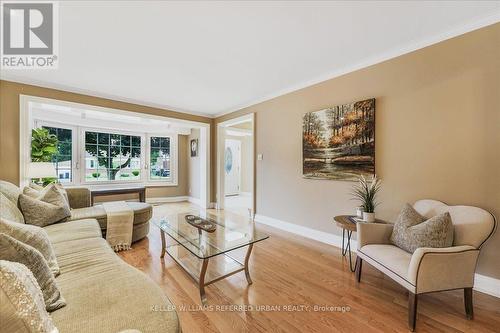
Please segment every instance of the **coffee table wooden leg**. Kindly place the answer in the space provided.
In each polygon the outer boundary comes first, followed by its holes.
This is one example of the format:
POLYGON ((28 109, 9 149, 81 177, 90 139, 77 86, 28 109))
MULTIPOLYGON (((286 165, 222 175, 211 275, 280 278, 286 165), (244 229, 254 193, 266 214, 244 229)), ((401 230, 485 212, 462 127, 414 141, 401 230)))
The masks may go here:
POLYGON ((253 282, 250 276, 249 269, 249 259, 253 248, 253 244, 250 244, 249 246, 246 254, 244 263, 245 273, 248 284, 252 284, 253 282))
POLYGON ((164 258, 166 250, 166 243, 164 231, 160 228, 160 232, 161 238, 162 248, 160 258, 164 258))
POLYGON ((207 259, 203 259, 202 267, 201 269, 199 281, 199 289, 201 301, 202 305, 206 305, 207 300, 205 292, 205 276, 207 269, 209 261, 208 257, 207 259))

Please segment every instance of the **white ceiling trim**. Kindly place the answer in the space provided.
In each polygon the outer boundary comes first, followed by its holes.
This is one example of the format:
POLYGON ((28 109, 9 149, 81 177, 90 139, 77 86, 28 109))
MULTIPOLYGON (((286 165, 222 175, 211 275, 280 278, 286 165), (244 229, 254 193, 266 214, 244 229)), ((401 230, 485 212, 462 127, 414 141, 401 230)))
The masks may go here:
POLYGON ((393 49, 381 54, 376 55, 354 65, 345 67, 325 74, 315 78, 289 87, 263 97, 238 106, 229 110, 224 111, 211 117, 215 118, 223 116, 231 113, 272 99, 322 82, 368 67, 397 57, 426 47, 464 34, 493 24, 500 22, 500 13, 493 14, 465 24, 457 26, 443 33, 438 34, 432 37, 420 40, 412 41, 401 47, 393 49))
POLYGON ((55 89, 73 93, 81 94, 99 98, 139 105, 142 106, 156 108, 168 111, 172 111, 185 114, 200 116, 208 118, 214 118, 216 117, 212 114, 185 110, 174 108, 164 105, 149 102, 140 100, 132 99, 115 95, 102 93, 85 89, 74 87, 27 78, 20 77, 16 75, 11 75, 10 73, 6 75, 2 73, 1 79, 3 80, 42 87, 44 88, 55 89))
POLYGON ((475 30, 500 22, 500 12, 496 12, 490 15, 481 17, 476 20, 460 25, 429 38, 411 41, 405 45, 374 56, 369 57, 357 64, 338 69, 332 72, 328 72, 318 77, 296 84, 259 98, 241 104, 219 113, 213 114, 180 109, 161 104, 153 103, 147 101, 128 98, 85 89, 22 77, 15 74, 8 73, 2 74, 1 79, 3 80, 38 86, 107 99, 149 107, 172 111, 187 114, 201 116, 209 118, 216 118, 283 95, 335 78, 360 69, 365 68, 414 51, 440 42, 466 33, 475 30))

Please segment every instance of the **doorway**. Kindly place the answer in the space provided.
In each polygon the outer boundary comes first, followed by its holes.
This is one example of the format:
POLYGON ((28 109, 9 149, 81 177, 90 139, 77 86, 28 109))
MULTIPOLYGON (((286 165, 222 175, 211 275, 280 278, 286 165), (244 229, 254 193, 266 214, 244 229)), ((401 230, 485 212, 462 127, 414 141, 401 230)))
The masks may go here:
POLYGON ((253 114, 251 114, 218 124, 218 180, 217 203, 219 208, 227 210, 240 215, 252 217, 255 211, 254 202, 254 119, 253 114))

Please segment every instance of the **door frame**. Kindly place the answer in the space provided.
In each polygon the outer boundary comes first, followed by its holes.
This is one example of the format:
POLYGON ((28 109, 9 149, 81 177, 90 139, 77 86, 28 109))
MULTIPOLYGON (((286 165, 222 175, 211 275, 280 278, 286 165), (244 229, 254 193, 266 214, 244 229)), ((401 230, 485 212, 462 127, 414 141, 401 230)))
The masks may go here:
MULTIPOLYGON (((225 139, 225 143, 227 143, 227 141, 234 141, 238 146, 237 159, 238 172, 237 170, 238 175, 237 184, 237 193, 238 195, 241 191, 242 178, 241 167, 242 158, 241 153, 242 141, 235 139, 226 137, 225 139)), ((224 184, 225 186, 225 191, 227 190, 226 185, 228 184, 224 184)), ((228 195, 226 192, 224 196, 228 195)), ((223 175, 226 175, 225 171, 223 175)), ((226 145, 225 148, 226 150, 226 145)))
POLYGON ((250 121, 252 125, 251 134, 252 132, 251 149, 251 166, 250 170, 252 179, 251 184, 251 204, 252 214, 255 214, 256 209, 255 176, 255 116, 254 112, 249 114, 245 115, 218 123, 216 128, 217 140, 216 142, 217 146, 216 168, 217 172, 216 195, 216 209, 224 209, 225 189, 224 157, 225 141, 226 137, 225 132, 225 128, 234 125, 250 121))

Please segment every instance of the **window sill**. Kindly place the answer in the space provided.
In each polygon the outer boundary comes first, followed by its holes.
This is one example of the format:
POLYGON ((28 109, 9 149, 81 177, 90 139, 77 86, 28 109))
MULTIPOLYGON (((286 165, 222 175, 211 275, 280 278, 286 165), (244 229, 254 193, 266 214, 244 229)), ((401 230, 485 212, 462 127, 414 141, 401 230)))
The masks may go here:
POLYGON ((138 188, 143 187, 148 188, 171 187, 177 187, 179 183, 167 182, 160 182, 156 183, 146 182, 134 182, 132 183, 124 183, 114 184, 110 183, 104 184, 78 184, 80 185, 72 184, 62 184, 63 186, 68 188, 85 187, 91 190, 111 189, 130 188, 138 188))

